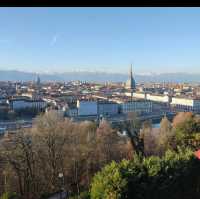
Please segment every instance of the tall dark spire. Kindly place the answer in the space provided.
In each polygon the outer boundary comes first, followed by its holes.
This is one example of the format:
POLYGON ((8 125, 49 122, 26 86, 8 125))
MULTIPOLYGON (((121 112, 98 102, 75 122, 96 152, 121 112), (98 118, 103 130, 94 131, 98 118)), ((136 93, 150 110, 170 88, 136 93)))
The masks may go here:
POLYGON ((133 78, 132 71, 132 63, 130 66, 129 78, 133 78))
POLYGON ((39 85, 40 85, 40 78, 38 74, 37 77, 36 84, 39 85))
POLYGON ((129 89, 134 90, 135 88, 135 81, 133 77, 132 66, 132 64, 131 64, 129 73, 129 77, 126 83, 126 88, 129 89))

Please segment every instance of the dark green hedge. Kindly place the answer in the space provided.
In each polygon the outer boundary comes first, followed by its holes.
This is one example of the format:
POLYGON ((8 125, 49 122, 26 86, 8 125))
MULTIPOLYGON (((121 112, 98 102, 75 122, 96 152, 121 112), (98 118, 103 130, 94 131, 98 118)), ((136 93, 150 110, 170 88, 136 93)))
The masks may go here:
POLYGON ((95 175, 91 187, 91 199, 161 199, 193 199, 200 198, 200 160, 196 159, 191 150, 187 149, 182 150, 179 148, 178 152, 167 151, 164 157, 160 158, 155 156, 153 156, 146 158, 142 158, 135 155, 133 159, 129 161, 125 160, 119 163, 113 162, 108 165, 95 175))

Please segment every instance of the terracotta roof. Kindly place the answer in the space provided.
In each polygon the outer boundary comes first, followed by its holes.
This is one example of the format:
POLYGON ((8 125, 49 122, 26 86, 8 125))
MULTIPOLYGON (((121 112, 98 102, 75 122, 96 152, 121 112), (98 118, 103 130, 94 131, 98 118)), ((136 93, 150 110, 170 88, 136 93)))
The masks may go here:
POLYGON ((195 150, 194 154, 199 160, 200 158, 200 149, 196 151, 195 150))

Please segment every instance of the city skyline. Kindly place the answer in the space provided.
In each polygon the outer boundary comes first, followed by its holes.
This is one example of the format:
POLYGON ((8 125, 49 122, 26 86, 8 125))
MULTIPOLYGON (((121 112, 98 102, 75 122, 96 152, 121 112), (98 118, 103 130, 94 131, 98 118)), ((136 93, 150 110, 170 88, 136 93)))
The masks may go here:
POLYGON ((14 70, 30 72, 48 73, 77 71, 102 72, 114 72, 127 74, 128 68, 131 63, 133 64, 133 74, 167 73, 174 73, 178 72, 187 73, 200 73, 200 63, 198 58, 200 41, 199 37, 200 29, 197 24, 200 18, 200 8, 25 8, 1 8, 0 17, 0 23, 1 27, 0 34, 0 70, 14 70))
POLYGON ((147 199, 151 198, 156 199, 200 199, 200 177, 199 173, 200 161, 200 28, 200 8, 171 7, 13 7, 1 7, 0 12, 0 192, 0 199, 115 199, 147 199))

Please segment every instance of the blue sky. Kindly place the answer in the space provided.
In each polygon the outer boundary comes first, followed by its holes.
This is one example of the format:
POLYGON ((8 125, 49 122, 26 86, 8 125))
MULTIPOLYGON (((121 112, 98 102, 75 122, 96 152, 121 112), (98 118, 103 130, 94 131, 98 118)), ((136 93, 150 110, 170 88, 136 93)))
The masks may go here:
POLYGON ((134 66, 134 72, 139 73, 185 72, 194 73, 200 73, 200 8, 0 8, 0 69, 10 69, 26 71, 43 72, 61 72, 78 70, 101 71, 127 73, 131 61, 134 66))

